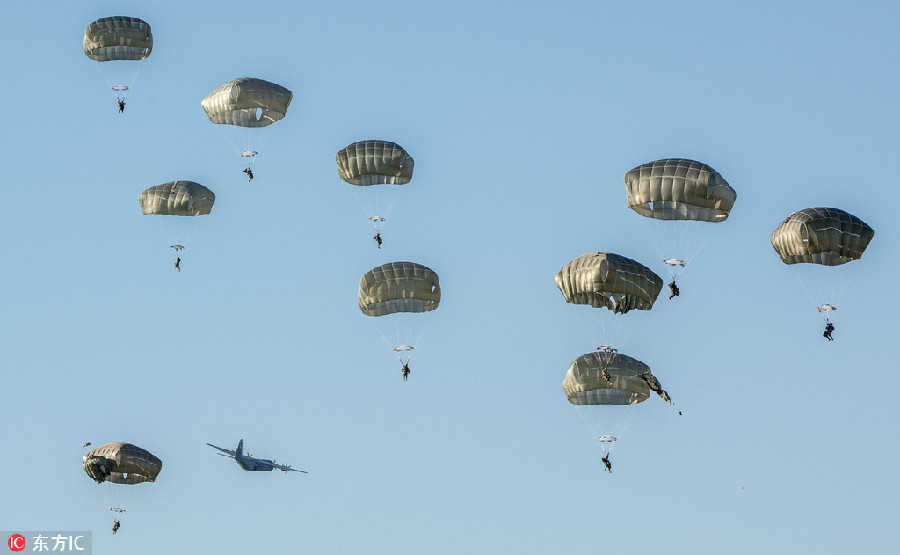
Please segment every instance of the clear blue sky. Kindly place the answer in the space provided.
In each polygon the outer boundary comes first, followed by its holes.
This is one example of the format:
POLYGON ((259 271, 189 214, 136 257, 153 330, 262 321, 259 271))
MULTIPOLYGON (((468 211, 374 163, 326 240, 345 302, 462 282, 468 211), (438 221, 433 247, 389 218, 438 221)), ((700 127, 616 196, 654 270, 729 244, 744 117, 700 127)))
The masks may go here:
POLYGON ((886 553, 895 547, 898 488, 896 301, 898 235, 894 217, 900 7, 892 2, 643 2, 195 2, 18 2, 6 6, 3 22, 3 201, 0 427, 6 450, 0 461, 0 529, 94 530, 95 553, 513 553, 886 553), (658 301, 629 342, 626 352, 651 366, 684 416, 654 397, 644 404, 614 452, 614 474, 603 473, 597 446, 559 386, 570 362, 593 347, 552 281, 564 263, 590 250, 611 251, 643 261, 662 274, 638 216, 626 208, 622 174, 638 164, 666 157, 697 158, 721 172, 739 194, 734 209, 681 280, 681 298, 658 301), (768 235, 790 212, 810 206, 835 206, 858 215, 877 231, 842 302, 834 343, 821 339, 822 322, 796 279, 771 248, 768 235), (394 260, 418 261, 439 272, 444 296, 414 357, 409 383, 401 382, 398 364, 356 304, 358 279, 371 267, 394 260), (202 111, 199 101, 219 84, 245 75, 286 85, 295 95, 286 118, 274 125, 248 185, 233 152, 202 111), (387 225, 379 252, 349 186, 338 179, 333 155, 352 141, 372 138, 397 141, 416 159, 415 174, 387 225), (137 16, 152 24, 155 46, 130 94, 124 117, 81 47, 83 29, 95 19, 115 15, 137 16), (123 531, 112 538, 105 499, 80 466, 84 442, 128 441, 149 449, 165 462, 157 483, 134 487, 123 531), (142 189, 176 179, 193 179, 216 191, 217 203, 186 252, 183 273, 174 272, 167 239, 136 202, 142 189), (244 472, 204 444, 233 447, 241 437, 251 452, 309 470, 309 475, 244 472))

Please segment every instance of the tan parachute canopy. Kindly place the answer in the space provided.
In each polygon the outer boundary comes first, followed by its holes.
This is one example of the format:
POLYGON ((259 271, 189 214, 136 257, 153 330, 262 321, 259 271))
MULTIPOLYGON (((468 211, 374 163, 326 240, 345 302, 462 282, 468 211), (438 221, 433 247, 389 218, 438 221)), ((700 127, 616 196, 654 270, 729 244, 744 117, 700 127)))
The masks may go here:
POLYGON ((874 230, 859 218, 842 210, 834 208, 808 208, 792 213, 774 230, 770 238, 772 245, 785 264, 810 263, 828 266, 837 266, 860 258, 874 236, 874 230))
POLYGON ((394 262, 377 267, 366 273, 360 280, 358 297, 360 311, 369 316, 381 316, 401 312, 421 313, 434 310, 439 306, 441 294, 438 275, 428 267, 412 262, 394 262))
POLYGON ((379 140, 368 140, 353 143, 337 153, 336 158, 339 176, 348 183, 359 186, 366 186, 384 184, 402 185, 411 182, 414 166, 414 160, 404 149, 397 144, 392 142, 379 140))
POLYGON ((640 215, 650 218, 662 220, 690 220, 710 222, 720 222, 726 220, 736 199, 736 192, 721 175, 708 165, 687 159, 662 159, 636 167, 625 174, 625 181, 628 206, 640 215))
POLYGON ((179 180, 151 187, 140 194, 139 199, 143 214, 186 216, 196 216, 210 214, 215 200, 215 194, 209 189, 204 186, 192 181, 179 180))
POLYGON ((162 468, 162 461, 146 450, 129 443, 113 442, 94 449, 83 456, 83 468, 88 475, 98 483, 108 481, 113 483, 130 485, 145 482, 154 482, 162 468))
POLYGON ((598 308, 607 308, 617 313, 625 313, 632 309, 645 310, 651 309, 663 285, 662 279, 649 269, 636 261, 616 254, 603 252, 590 252, 572 260, 555 275, 555 282, 568 303, 577 304, 585 304, 598 308))
POLYGON ((570 403, 576 405, 630 405, 645 401, 650 396, 651 390, 646 382, 656 382, 656 378, 652 375, 650 368, 642 362, 623 354, 616 354, 611 360, 602 353, 593 352, 579 356, 569 367, 562 383, 563 389, 570 403), (611 384, 602 375, 604 368, 609 373, 611 384))
POLYGON ((150 55, 153 45, 153 40, 150 25, 138 18, 119 16, 98 19, 86 27, 83 42, 83 47, 85 55, 96 61, 142 60, 150 55))
POLYGON ((293 96, 291 91, 277 84, 260 79, 244 77, 232 80, 221 85, 203 99, 201 105, 211 122, 252 128, 265 127, 285 117, 293 96))

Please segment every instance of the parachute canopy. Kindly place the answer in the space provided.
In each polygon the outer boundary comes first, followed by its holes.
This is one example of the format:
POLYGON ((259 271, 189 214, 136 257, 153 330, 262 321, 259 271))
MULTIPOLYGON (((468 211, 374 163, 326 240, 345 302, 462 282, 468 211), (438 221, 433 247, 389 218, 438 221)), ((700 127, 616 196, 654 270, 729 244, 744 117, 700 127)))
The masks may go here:
POLYGON ((785 264, 809 263, 827 266, 837 266, 860 258, 874 236, 874 230, 859 218, 840 209, 819 207, 804 209, 790 214, 773 232, 770 238, 772 245, 785 264))
POLYGON ((353 143, 337 153, 336 158, 339 176, 348 183, 359 186, 367 186, 383 184, 401 185, 409 183, 412 177, 414 166, 414 160, 405 150, 396 143, 380 140, 367 140, 353 143))
POLYGON ((145 482, 154 482, 161 470, 162 466, 161 460, 146 450, 129 443, 113 442, 94 449, 83 455, 83 468, 88 475, 98 483, 108 481, 113 483, 130 485, 145 482))
POLYGON ((204 186, 192 181, 179 180, 151 187, 140 194, 139 199, 143 214, 182 216, 196 216, 210 214, 215 200, 215 194, 209 189, 204 186))
POLYGON ((119 16, 98 19, 86 27, 83 42, 84 54, 93 60, 101 62, 107 61, 140 60, 147 58, 152 51, 153 41, 150 25, 138 18, 119 16))
POLYGON ((590 252, 572 260, 555 275, 555 282, 568 303, 577 304, 586 304, 596 308, 607 308, 616 313, 625 313, 632 309, 645 310, 651 309, 663 285, 662 279, 649 269, 636 261, 616 254, 603 252, 590 252))
POLYGON ((618 354, 610 360, 601 353, 592 352, 579 356, 570 366, 562 383, 563 389, 569 402, 574 405, 631 405, 645 401, 650 395, 651 390, 646 382, 655 380, 648 365, 625 354, 618 354), (602 373, 604 369, 609 373, 611 383, 604 378, 602 373))
POLYGON ((366 273, 360 280, 358 296, 360 311, 369 316, 382 316, 399 312, 422 313, 434 310, 439 306, 441 294, 438 274, 426 266, 411 262, 393 262, 375 268, 366 273))
POLYGON ((721 175, 708 165, 687 159, 672 159, 659 160, 638 166, 625 174, 625 181, 628 206, 640 215, 650 218, 662 220, 689 220, 709 222, 720 222, 726 220, 736 199, 736 192, 721 175))
POLYGON ((251 128, 265 127, 285 117, 288 108, 292 99, 292 92, 281 86, 261 79, 244 77, 232 80, 221 85, 203 99, 201 105, 211 122, 251 128))

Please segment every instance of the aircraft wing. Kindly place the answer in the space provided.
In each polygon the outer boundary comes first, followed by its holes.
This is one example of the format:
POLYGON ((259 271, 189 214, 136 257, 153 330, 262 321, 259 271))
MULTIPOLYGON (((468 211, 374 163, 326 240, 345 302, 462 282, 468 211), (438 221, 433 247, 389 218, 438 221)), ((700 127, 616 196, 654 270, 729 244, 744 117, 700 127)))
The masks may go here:
POLYGON ((233 458, 235 458, 235 454, 236 455, 234 450, 226 449, 207 443, 207 445, 216 449, 226 454, 222 456, 227 456, 233 458))
POLYGON ((278 469, 286 472, 289 471, 295 471, 303 473, 308 473, 307 471, 295 469, 288 465, 283 465, 275 463, 267 463, 270 464, 273 468, 278 469))

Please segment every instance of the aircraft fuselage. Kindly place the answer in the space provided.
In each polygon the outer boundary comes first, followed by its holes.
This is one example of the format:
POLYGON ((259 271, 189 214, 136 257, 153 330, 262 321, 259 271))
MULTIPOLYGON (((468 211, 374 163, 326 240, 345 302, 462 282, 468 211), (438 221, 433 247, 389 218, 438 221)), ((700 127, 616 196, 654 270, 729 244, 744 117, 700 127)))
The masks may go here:
POLYGON ((270 462, 263 459, 258 459, 246 457, 235 457, 235 462, 243 469, 249 471, 272 471, 273 467, 270 462))

